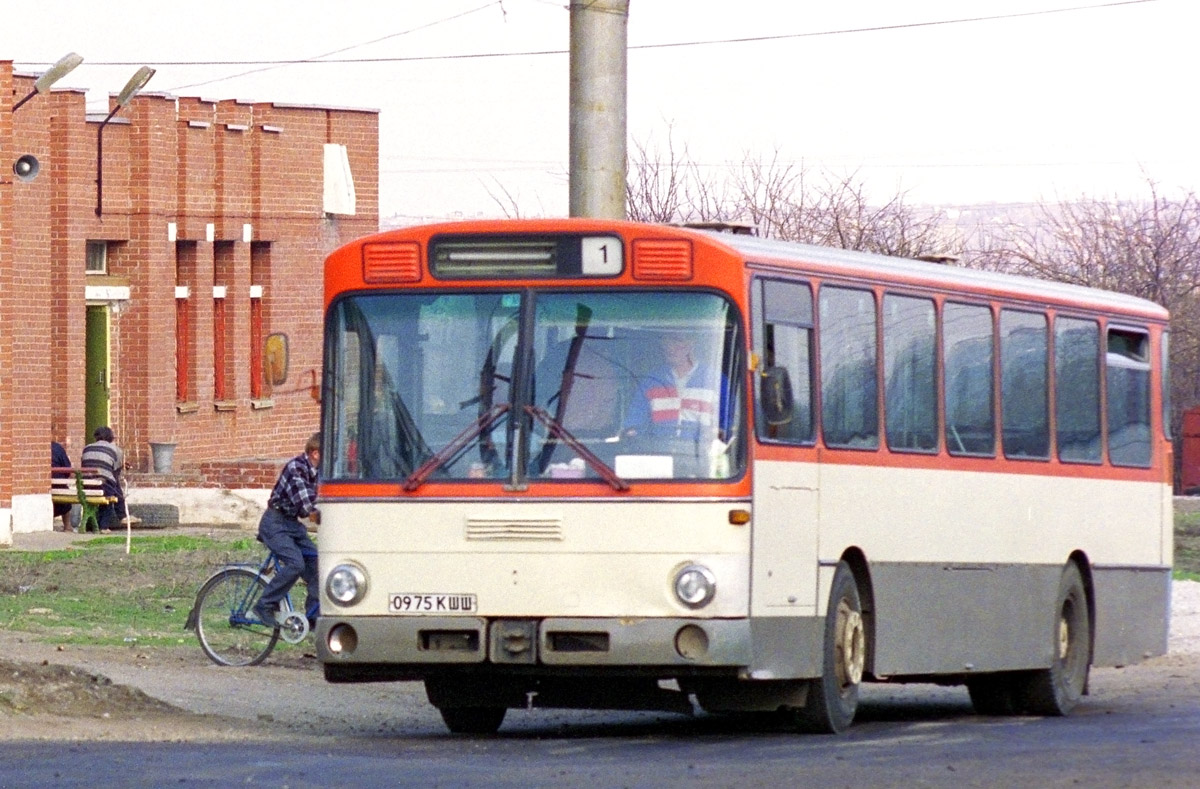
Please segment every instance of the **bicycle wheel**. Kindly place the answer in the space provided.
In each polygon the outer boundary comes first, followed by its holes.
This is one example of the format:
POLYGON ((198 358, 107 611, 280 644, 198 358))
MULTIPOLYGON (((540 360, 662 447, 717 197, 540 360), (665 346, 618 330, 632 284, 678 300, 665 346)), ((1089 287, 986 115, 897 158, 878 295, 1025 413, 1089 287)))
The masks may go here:
POLYGON ((196 631, 201 646, 206 655, 217 664, 229 666, 246 666, 259 664, 271 653, 280 635, 278 627, 270 627, 259 622, 252 611, 267 583, 254 571, 243 568, 229 568, 213 576, 198 593, 196 631))

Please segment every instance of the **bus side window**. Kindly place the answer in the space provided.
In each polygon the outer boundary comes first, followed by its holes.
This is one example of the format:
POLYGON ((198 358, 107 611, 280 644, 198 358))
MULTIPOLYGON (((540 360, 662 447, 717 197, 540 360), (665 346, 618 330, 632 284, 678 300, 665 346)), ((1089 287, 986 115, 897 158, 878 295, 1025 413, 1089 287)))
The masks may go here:
POLYGON ((992 314, 989 307, 947 302, 943 309, 943 336, 945 408, 945 442, 951 455, 993 455, 995 450, 995 431, 993 377, 994 342, 992 314))
POLYGON ((876 449, 879 445, 879 424, 877 366, 877 343, 875 297, 871 290, 824 286, 820 290, 819 312, 820 326, 821 429, 826 446, 860 449, 876 449))
POLYGON ((1108 443, 1110 463, 1122 466, 1149 467, 1151 463, 1150 420, 1150 363, 1148 334, 1142 330, 1109 328, 1107 340, 1106 368, 1108 443))
POLYGON ((1100 463, 1102 458, 1100 411, 1100 341, 1099 324, 1092 320, 1059 317, 1055 322, 1055 394, 1056 440, 1059 459, 1065 462, 1100 463))
POLYGON ((1049 458, 1048 377, 1048 336, 1046 319, 1044 314, 1005 309, 1001 311, 1000 324, 1001 350, 1001 416, 1003 452, 1008 458, 1049 458))
POLYGON ((755 387, 757 433, 761 438, 788 443, 811 443, 814 438, 812 383, 813 341, 813 300, 808 283, 777 280, 762 280, 760 322, 756 334, 762 357, 762 366, 759 372, 759 385, 755 387), (768 404, 763 398, 776 398, 768 404))
POLYGON ((936 359, 936 312, 933 299, 886 294, 883 303, 883 342, 885 397, 885 430, 888 446, 893 451, 935 452, 938 446, 936 359))

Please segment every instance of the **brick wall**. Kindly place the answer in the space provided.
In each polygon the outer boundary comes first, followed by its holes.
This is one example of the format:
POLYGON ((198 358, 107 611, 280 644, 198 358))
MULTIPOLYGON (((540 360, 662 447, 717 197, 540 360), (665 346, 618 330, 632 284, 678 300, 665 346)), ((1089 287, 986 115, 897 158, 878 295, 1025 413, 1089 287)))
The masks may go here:
MULTIPOLYGON (((134 469, 152 480, 149 441, 175 442, 174 470, 201 485, 249 487, 272 485, 282 459, 295 455, 318 425, 319 409, 309 390, 321 373, 322 259, 337 246, 378 228, 378 117, 375 112, 140 93, 103 130, 103 212, 96 214, 98 118, 86 116, 82 91, 59 90, 33 99, 14 115, 0 101, 0 150, 35 153, 43 166, 39 178, 26 184, 0 178, 0 319, 13 330, 0 333, 0 508, 14 495, 45 492, 46 445, 52 437, 64 442, 75 460, 85 442, 87 294, 110 311, 110 422, 134 469), (286 333, 290 349, 289 378, 253 402, 250 396, 250 285, 262 286, 263 334, 286 333), (347 146, 357 194, 357 216, 334 218, 323 213, 323 145, 332 142, 347 146), (188 285, 191 295, 191 390, 185 403, 176 399, 175 285, 188 285), (224 357, 214 359, 213 285, 225 287, 224 357), (84 275, 87 241, 108 242, 108 277, 84 275), (214 398, 214 365, 225 369, 226 393, 221 403, 214 398), (129 300, 112 300, 113 288, 128 288, 129 300)), ((34 76, 12 75, 11 64, 0 60, 0 96, 27 92, 34 76)))
POLYGON ((86 249, 89 227, 94 220, 95 184, 86 181, 94 172, 96 141, 87 124, 76 122, 84 115, 86 95, 81 91, 55 91, 46 98, 51 108, 49 157, 42 176, 48 179, 51 190, 49 217, 51 228, 50 254, 53 285, 51 289, 51 331, 52 345, 49 375, 52 385, 50 404, 50 436, 64 444, 71 459, 77 462, 84 443, 84 413, 85 371, 76 358, 67 363, 66 348, 84 348, 86 333, 84 304, 85 270, 79 259, 79 249, 86 249))
MULTIPOLYGON (((13 314, 16 302, 13 286, 14 253, 13 214, 15 179, 7 175, 8 162, 0 161, 0 319, 13 314)), ((15 393, 13 389, 14 375, 0 375, 0 508, 10 507, 13 493, 13 475, 5 470, 13 467, 13 444, 15 393)), ((15 98, 15 92, 11 61, 0 61, 0 99, 5 99, 0 106, 12 106, 11 98, 15 98)), ((14 152, 13 114, 0 110, 0 151, 14 152)), ((0 331, 0 371, 12 370, 13 358, 13 331, 0 331)), ((0 521, 0 544, 11 542, 11 524, 0 521)))
POLYGON ((129 472, 129 481, 132 488, 182 488, 267 489, 272 488, 286 460, 267 460, 255 458, 234 458, 226 460, 202 461, 189 467, 185 472, 173 473, 129 472))
MULTIPOLYGON (((22 315, 19 322, 3 321, 4 331, 12 334, 12 360, 6 377, 10 379, 13 399, 11 412, 12 474, 13 493, 18 493, 45 479, 45 460, 49 437, 49 425, 43 416, 52 391, 46 361, 51 355, 51 224, 46 221, 46 210, 52 195, 51 180, 42 173, 33 181, 21 182, 11 176, 11 161, 21 154, 30 153, 49 166, 51 108, 47 103, 31 101, 12 116, 13 147, 3 147, 10 160, 0 163, 0 169, 13 183, 11 223, 9 230, 13 235, 13 252, 10 283, 12 298, 8 306, 12 313, 22 315)), ((23 95, 33 88, 31 82, 21 79, 15 81, 16 92, 23 95)))

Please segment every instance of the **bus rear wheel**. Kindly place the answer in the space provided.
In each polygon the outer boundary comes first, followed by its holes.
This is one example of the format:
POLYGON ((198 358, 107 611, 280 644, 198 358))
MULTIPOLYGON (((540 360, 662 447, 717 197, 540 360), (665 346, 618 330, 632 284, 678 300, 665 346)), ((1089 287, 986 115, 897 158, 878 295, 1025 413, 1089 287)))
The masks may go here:
POLYGON ((1064 571, 1059 586, 1052 638, 1053 658, 1050 666, 1030 673, 1018 693, 1018 706, 1022 712, 1035 715, 1062 716, 1069 714, 1081 698, 1086 688, 1091 658, 1091 623, 1086 591, 1078 566, 1071 562, 1064 571))
POLYGON ((790 712, 797 728, 802 731, 816 733, 839 733, 850 726, 856 713, 860 686, 866 661, 866 641, 861 602, 854 574, 847 563, 841 562, 835 571, 825 625, 822 676, 809 681, 805 706, 790 712))

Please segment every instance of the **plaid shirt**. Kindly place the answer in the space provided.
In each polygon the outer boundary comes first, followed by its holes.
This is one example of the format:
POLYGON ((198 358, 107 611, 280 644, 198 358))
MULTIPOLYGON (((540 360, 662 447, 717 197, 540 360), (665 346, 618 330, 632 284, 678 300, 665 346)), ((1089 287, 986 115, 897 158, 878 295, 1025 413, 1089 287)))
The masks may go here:
POLYGON ((291 518, 299 518, 307 516, 316 510, 318 471, 310 462, 306 454, 301 454, 288 461, 281 472, 268 501, 268 506, 291 518))

